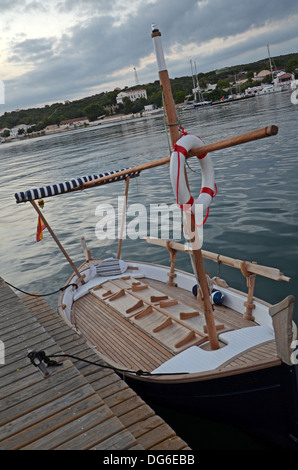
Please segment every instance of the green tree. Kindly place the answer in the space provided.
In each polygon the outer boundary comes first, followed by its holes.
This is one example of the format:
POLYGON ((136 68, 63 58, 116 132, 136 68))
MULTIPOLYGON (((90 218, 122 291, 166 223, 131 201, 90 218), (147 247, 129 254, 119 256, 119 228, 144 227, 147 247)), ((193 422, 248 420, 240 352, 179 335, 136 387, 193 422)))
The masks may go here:
POLYGON ((268 75, 267 75, 263 78, 262 83, 271 83, 272 81, 272 75, 270 74, 268 75))
POLYGON ((293 58, 289 60, 286 65, 286 72, 291 73, 293 73, 298 67, 298 58, 293 58))
POLYGON ((230 85, 228 81, 226 80, 218 80, 217 85, 218 89, 228 88, 230 85))
POLYGON ((147 104, 147 100, 145 98, 141 98, 136 100, 135 100, 133 104, 132 111, 133 113, 137 113, 143 111, 146 104, 147 104))
POLYGON ((162 92, 160 89, 154 93, 148 98, 148 102, 151 104, 155 104, 158 108, 162 106, 162 92))
POLYGON ((89 105, 84 109, 84 112, 90 121, 93 121, 97 119, 97 117, 103 114, 102 109, 102 108, 99 104, 93 103, 89 105))
POLYGON ((124 98, 123 102, 124 106, 124 114, 131 114, 133 109, 134 104, 133 103, 129 98, 124 98))
POLYGON ((200 88, 205 90, 206 89, 208 85, 207 81, 203 76, 201 79, 200 77, 199 84, 200 88))
POLYGON ((174 96, 174 100, 176 104, 182 103, 184 102, 186 98, 186 94, 184 90, 180 91, 177 91, 174 96))

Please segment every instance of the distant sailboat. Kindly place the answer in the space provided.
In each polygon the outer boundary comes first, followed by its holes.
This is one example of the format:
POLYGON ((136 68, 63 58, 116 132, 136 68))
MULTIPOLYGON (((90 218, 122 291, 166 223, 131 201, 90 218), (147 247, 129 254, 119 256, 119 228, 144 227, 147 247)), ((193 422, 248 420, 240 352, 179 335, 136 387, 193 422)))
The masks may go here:
POLYGON ((262 85, 260 89, 255 93, 258 95, 264 95, 264 94, 280 92, 286 90, 291 84, 294 78, 294 75, 283 71, 278 71, 276 66, 272 58, 271 58, 269 45, 267 45, 268 55, 270 67, 271 75, 272 82, 270 84, 266 84, 262 85), (272 68, 274 64, 274 69, 272 68), (275 74, 274 72, 275 69, 275 74))
POLYGON ((210 106, 212 103, 212 101, 205 100, 204 98, 199 84, 198 77, 196 69, 196 64, 195 62, 193 66, 192 60, 190 60, 191 69, 193 84, 193 89, 192 91, 194 96, 194 100, 190 102, 187 102, 186 106, 182 109, 190 109, 202 107, 206 106, 210 106))

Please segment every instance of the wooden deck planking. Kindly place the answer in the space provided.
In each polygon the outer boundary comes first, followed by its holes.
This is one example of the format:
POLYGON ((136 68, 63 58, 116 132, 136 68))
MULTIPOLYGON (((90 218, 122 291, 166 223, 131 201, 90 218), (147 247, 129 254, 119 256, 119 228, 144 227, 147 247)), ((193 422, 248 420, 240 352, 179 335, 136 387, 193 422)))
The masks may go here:
MULTIPOLYGON (((256 325, 256 323, 251 321, 245 320, 242 315, 239 315, 239 313, 229 308, 229 309, 224 306, 220 306, 214 305, 214 312, 213 312, 216 322, 220 323, 224 323, 227 329, 237 329, 242 328, 248 326, 256 325)), ((190 306, 195 310, 198 308, 198 302, 191 292, 180 289, 179 292, 179 299, 184 302, 190 306)), ((163 286, 163 292, 169 296, 169 297, 173 297, 177 296, 177 288, 169 285, 165 284, 163 286)), ((150 279, 146 279, 146 282, 157 290, 159 286, 158 281, 150 279)), ((201 317, 204 317, 203 313, 201 317)))
POLYGON ((143 369, 149 368, 151 370, 157 367, 163 362, 174 355, 154 340, 149 338, 135 325, 129 324, 127 320, 113 310, 102 306, 100 301, 90 294, 85 296, 84 301, 78 300, 76 304, 75 316, 77 326, 87 335, 90 342, 94 341, 94 345, 99 346, 100 350, 103 354, 108 356, 116 362, 123 363, 128 367, 143 369), (115 342, 117 338, 117 350, 115 353, 115 342), (98 327, 96 329, 92 327, 96 323, 98 327))
MULTIPOLYGON (((87 321, 98 321, 97 326, 91 335, 87 327, 84 331, 87 337, 96 344, 102 346, 104 354, 117 363, 123 364, 129 368, 139 368, 143 370, 153 370, 155 367, 148 363, 148 354, 152 354, 158 344, 163 345, 167 344, 167 350, 175 354, 174 344, 179 340, 184 338, 181 334, 181 329, 177 329, 178 337, 174 335, 174 325, 169 326, 158 335, 154 335, 153 330, 160 322, 156 321, 154 307, 153 313, 146 316, 139 323, 140 328, 136 333, 137 338, 133 338, 133 327, 139 324, 132 316, 124 316, 113 307, 115 301, 111 302, 111 306, 105 304, 96 296, 90 294, 84 298, 84 307, 80 307, 80 301, 76 301, 76 316, 81 317, 85 329, 87 321), (141 328, 148 332, 152 340, 148 345, 148 351, 138 341, 142 332, 141 328), (116 338, 119 345, 118 352, 113 342, 116 338), (112 321, 113 327, 109 328, 112 321), (154 350, 151 347, 155 344, 154 350), (96 315, 95 310, 99 310, 96 315), (119 334, 121 330, 120 340, 119 334)), ((279 361, 274 343, 265 345, 263 350, 256 347, 221 365, 220 370, 256 365, 263 361, 278 365, 279 361)), ((255 322, 244 319, 242 315, 223 306, 215 306, 214 315, 218 323, 225 325, 224 331, 235 329, 256 326, 255 322)), ((179 289, 179 300, 193 310, 198 306, 198 302, 192 294, 179 289)), ((146 282, 151 289, 140 290, 140 298, 144 295, 143 299, 146 303, 153 290, 160 290, 159 282, 146 278, 146 282)), ((177 297, 177 288, 167 285, 162 285, 166 295, 170 298, 177 297)), ((119 280, 109 282, 108 288, 119 283, 118 289, 133 281, 126 281, 119 280)), ((136 301, 139 297, 139 293, 135 291, 136 301)), ((194 338, 193 342, 198 344, 198 338, 194 338)), ((166 360, 161 357, 161 361, 166 360)), ((188 343, 185 347, 191 345, 188 343)))
MULTIPOLYGON (((0 365, 0 393, 1 397, 0 412, 0 449, 119 449, 141 450, 145 448, 141 441, 134 436, 127 425, 138 405, 142 410, 136 422, 141 429, 149 413, 155 413, 112 371, 78 361, 63 358, 62 366, 54 369, 50 376, 45 379, 38 369, 33 366, 27 357, 28 349, 45 350, 47 354, 61 353, 76 355, 98 361, 98 357, 75 331, 67 326, 51 307, 40 297, 28 297, 18 298, 1 279, 0 284, 0 339, 5 338, 5 365, 0 365), (98 393, 102 389, 106 394, 105 399, 98 393)), ((162 445, 168 446, 173 430, 164 423, 166 428, 161 440, 162 445)), ((175 435, 182 449, 189 449, 186 443, 175 435)), ((172 449, 178 448, 175 441, 172 449)), ((151 438, 148 434, 146 441, 151 438)))
MULTIPOLYGON (((99 312, 104 313, 107 320, 106 326, 108 326, 110 321, 111 315, 114 315, 113 320, 113 328, 109 330, 113 332, 115 327, 122 332, 120 336, 125 335, 125 340, 130 338, 133 333, 135 344, 139 348, 139 352, 143 351, 145 347, 145 349, 147 354, 151 356, 153 360, 166 360, 164 359, 172 357, 173 353, 168 351, 164 346, 157 343, 152 339, 151 341, 144 332, 137 327, 137 325, 131 326, 125 318, 124 318, 112 308, 107 307, 98 301, 96 299, 96 302, 99 312), (155 347, 152 348, 153 343, 155 347)), ((94 309, 93 297, 90 297, 90 308, 94 309)))
MULTIPOLYGON (((137 367, 136 360, 137 362, 138 354, 141 352, 138 346, 139 341, 135 334, 134 336, 135 344, 135 348, 132 350, 126 342, 127 335, 125 329, 121 330, 121 325, 114 322, 110 315, 109 319, 113 325, 113 329, 110 325, 110 323, 104 321, 106 318, 98 318, 97 314, 99 308, 92 309, 91 306, 89 310, 84 304, 75 311, 79 312, 76 316, 76 324, 78 328, 84 335, 88 339, 89 343, 97 347, 103 354, 107 355, 117 363, 119 356, 123 358, 128 367, 137 367), (114 354, 116 335, 117 331, 120 334, 117 342, 118 353, 114 354)), ((147 367, 149 367, 148 362, 147 363, 147 367)))
POLYGON ((257 364, 263 361, 267 363, 271 361, 272 365, 280 365, 281 361, 277 354, 276 346, 274 340, 257 347, 254 347, 253 349, 243 353, 234 359, 229 361, 221 366, 220 369, 225 370, 235 367, 247 366, 251 364, 257 364))

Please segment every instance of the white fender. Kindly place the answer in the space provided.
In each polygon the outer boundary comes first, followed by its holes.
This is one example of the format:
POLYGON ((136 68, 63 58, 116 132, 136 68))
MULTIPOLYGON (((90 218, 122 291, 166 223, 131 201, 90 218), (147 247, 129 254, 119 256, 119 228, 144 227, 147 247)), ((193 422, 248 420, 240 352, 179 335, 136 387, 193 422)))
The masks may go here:
POLYGON ((176 143, 170 159, 170 175, 172 187, 177 200, 177 204, 181 206, 188 203, 191 207, 193 214, 194 212, 193 208, 195 204, 202 204, 204 213, 207 211, 216 193, 216 186, 214 180, 214 170, 210 154, 204 155, 198 157, 201 167, 202 175, 201 192, 196 200, 191 195, 186 183, 185 172, 185 166, 186 156, 189 150, 205 145, 200 138, 196 136, 187 134, 182 136, 176 143))

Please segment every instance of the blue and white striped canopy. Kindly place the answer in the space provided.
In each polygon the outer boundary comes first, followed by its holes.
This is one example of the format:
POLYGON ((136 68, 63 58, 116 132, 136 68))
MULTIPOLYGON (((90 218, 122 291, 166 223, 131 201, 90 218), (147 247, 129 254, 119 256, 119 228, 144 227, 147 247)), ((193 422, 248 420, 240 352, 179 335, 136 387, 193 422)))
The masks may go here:
MULTIPOLYGON (((15 193, 16 202, 19 203, 48 197, 69 192, 79 188, 83 184, 109 175, 113 175, 128 169, 125 168, 120 170, 115 170, 96 175, 90 175, 81 177, 76 179, 72 179, 63 183, 59 183, 25 191, 26 192, 21 192, 15 193)), ((136 171, 123 175, 113 177, 102 182, 95 184, 99 185, 122 180, 128 176, 131 178, 139 176, 140 171, 136 171)))

